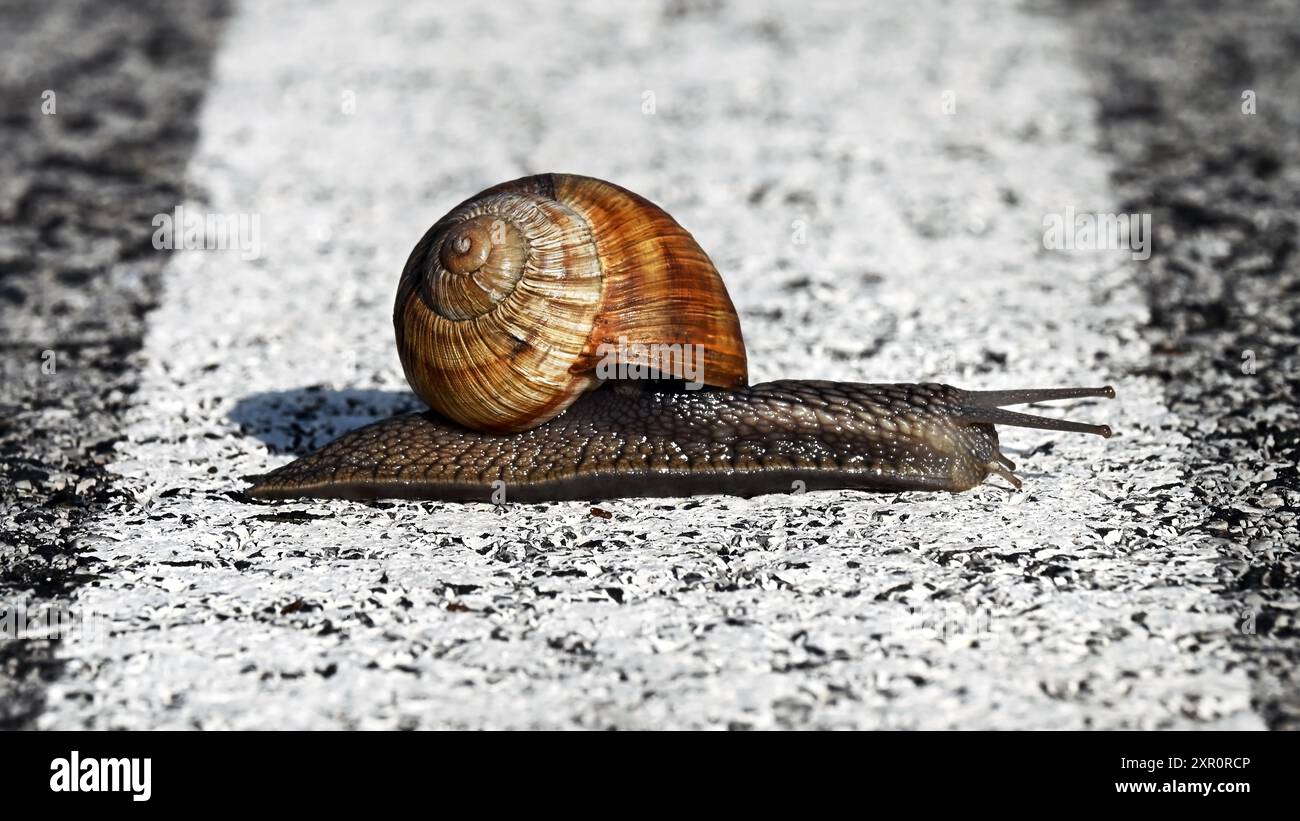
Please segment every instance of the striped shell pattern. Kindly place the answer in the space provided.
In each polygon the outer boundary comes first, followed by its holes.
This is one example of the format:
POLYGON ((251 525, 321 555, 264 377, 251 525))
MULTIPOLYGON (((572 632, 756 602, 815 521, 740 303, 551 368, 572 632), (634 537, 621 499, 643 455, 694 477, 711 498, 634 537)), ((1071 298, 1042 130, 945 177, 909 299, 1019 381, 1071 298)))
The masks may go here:
POLYGON ((399 283, 394 319, 400 359, 411 387, 434 411, 466 427, 487 432, 519 431, 534 427, 564 411, 583 393, 599 385, 597 363, 654 345, 695 345, 702 349, 702 382, 713 387, 734 388, 747 385, 747 364, 738 318, 720 275, 693 237, 664 211, 638 195, 605 181, 573 175, 545 174, 493 186, 461 204, 433 225, 412 251, 399 283))

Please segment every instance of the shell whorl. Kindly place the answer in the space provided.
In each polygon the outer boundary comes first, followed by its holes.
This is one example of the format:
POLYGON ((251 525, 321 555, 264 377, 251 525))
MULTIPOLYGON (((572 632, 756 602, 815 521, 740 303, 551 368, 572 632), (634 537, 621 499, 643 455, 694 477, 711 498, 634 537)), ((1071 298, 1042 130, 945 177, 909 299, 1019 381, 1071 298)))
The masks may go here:
POLYGON ((740 325, 719 274, 690 234, 657 206, 615 185, 591 178, 553 174, 525 178, 491 188, 460 204, 430 229, 411 254, 400 281, 394 316, 399 355, 411 387, 438 413, 469 428, 490 432, 518 431, 534 427, 562 412, 581 394, 597 385, 596 363, 620 343, 694 344, 703 347, 703 382, 725 388, 748 384, 740 325))

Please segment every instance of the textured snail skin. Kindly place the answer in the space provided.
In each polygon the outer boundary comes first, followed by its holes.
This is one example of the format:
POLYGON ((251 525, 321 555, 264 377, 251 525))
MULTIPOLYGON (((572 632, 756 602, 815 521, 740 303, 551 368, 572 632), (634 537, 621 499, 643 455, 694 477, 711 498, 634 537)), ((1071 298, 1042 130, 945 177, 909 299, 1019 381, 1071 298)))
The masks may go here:
POLYGON ((736 390, 664 391, 629 385, 597 390, 582 397, 562 414, 528 431, 497 435, 470 431, 429 412, 399 415, 353 431, 317 451, 263 476, 247 493, 261 499, 304 497, 365 499, 392 498, 468 501, 506 500, 522 502, 721 493, 742 496, 816 489, 964 491, 981 483, 992 472, 1020 487, 1013 464, 1000 453, 995 423, 1111 436, 1110 428, 1003 411, 1000 405, 1089 396, 1114 397, 1111 387, 977 392, 939 384, 872 384, 793 380, 766 383, 736 390))

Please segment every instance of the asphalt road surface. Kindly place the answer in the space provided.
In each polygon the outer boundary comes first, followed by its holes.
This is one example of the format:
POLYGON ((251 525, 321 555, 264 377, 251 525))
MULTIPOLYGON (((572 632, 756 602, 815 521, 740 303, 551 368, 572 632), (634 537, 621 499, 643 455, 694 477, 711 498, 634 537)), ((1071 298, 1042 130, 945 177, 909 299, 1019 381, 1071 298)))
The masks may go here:
POLYGON ((721 3, 564 4, 541 16, 510 3, 420 7, 391 3, 6 5, 0 32, 4 183, 0 190, 0 341, 6 360, 0 403, 0 593, 31 612, 62 608, 103 629, 77 639, 0 641, 4 724, 40 728, 554 727, 559 728, 1288 728, 1300 725, 1297 528, 1296 342, 1300 15, 1292 2, 1227 12, 1145 3, 721 3), (946 381, 968 389, 1114 383, 1120 398, 1038 410, 1111 424, 1112 440, 1016 429, 1002 437, 1026 484, 1018 494, 996 480, 963 495, 845 492, 524 505, 248 501, 243 477, 280 465, 353 427, 414 406, 393 347, 390 315, 396 278, 414 241, 451 205, 494 182, 548 170, 609 178, 658 202, 693 232, 721 269, 744 325, 752 380, 946 381), (1066 213, 1150 215, 1151 252, 1046 248, 1045 219, 1066 213), (247 228, 229 250, 154 250, 154 219, 180 208, 247 228))

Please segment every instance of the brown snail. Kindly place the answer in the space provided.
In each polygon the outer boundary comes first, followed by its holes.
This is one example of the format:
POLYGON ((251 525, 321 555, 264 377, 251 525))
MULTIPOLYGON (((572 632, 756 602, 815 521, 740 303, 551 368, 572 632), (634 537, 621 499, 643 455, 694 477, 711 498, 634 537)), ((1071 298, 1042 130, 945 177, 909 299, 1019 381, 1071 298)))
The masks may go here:
POLYGON ((740 324, 721 277, 695 239, 662 209, 617 185, 581 176, 546 173, 494 186, 462 203, 432 226, 413 250, 401 276, 394 313, 398 351, 409 383, 433 411, 399 415, 350 432, 321 449, 259 478, 248 494, 256 498, 317 497, 478 500, 506 498, 523 501, 724 493, 743 496, 788 491, 799 481, 804 489, 967 490, 995 473, 1019 487, 1013 465, 999 450, 995 424, 1110 435, 1110 428, 1004 411, 1001 406, 1056 399, 1115 396, 1112 387, 969 392, 941 384, 874 384, 792 380, 749 386, 740 324), (671 381, 612 381, 615 387, 598 390, 608 374, 627 368, 671 381))

